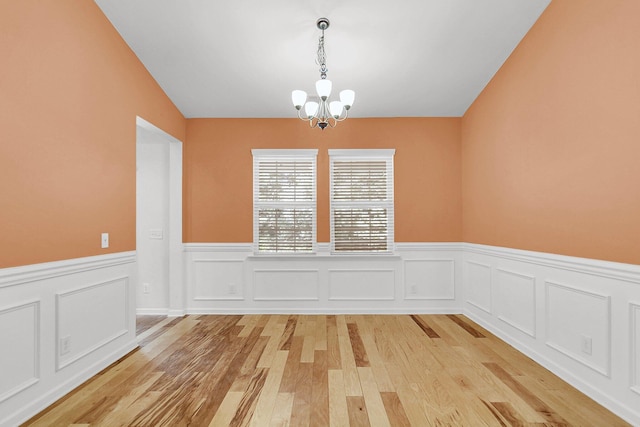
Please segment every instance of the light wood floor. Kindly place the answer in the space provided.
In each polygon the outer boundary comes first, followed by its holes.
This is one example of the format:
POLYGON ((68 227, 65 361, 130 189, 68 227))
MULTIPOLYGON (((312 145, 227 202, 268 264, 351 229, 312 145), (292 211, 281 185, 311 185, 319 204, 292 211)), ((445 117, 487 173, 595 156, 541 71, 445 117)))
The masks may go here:
POLYGON ((248 315, 244 316, 189 316, 182 318, 147 318, 139 322, 140 348, 114 364, 25 424, 31 426, 99 425, 172 426, 330 426, 526 426, 627 426, 623 421, 540 366, 463 316, 458 315, 398 316, 364 315, 342 316, 248 315))

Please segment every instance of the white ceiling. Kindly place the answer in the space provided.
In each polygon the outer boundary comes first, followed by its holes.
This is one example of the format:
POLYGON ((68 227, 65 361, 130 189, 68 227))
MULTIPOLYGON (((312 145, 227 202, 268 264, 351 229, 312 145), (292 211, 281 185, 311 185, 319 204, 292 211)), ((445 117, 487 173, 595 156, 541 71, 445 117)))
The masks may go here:
POLYGON ((325 33, 328 74, 336 93, 343 89, 355 89, 356 100, 349 114, 354 117, 462 116, 544 10, 550 0, 269 0, 94 0, 185 117, 237 117, 268 118, 297 116, 289 98, 293 88, 314 92, 314 83, 319 77, 316 53, 320 31, 316 27, 316 19, 328 17, 332 23, 325 33))

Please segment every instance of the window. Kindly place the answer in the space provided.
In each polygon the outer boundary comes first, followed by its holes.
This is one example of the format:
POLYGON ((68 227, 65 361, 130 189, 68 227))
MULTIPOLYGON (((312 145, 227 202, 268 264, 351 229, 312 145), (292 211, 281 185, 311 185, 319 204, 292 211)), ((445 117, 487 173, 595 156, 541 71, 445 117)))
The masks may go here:
POLYGON ((331 249, 333 253, 388 253, 393 250, 394 234, 394 209, 393 158, 395 150, 329 150, 330 161, 331 249))
POLYGON ((254 230, 254 253, 311 253, 316 251, 316 166, 317 150, 263 150, 253 149, 253 195, 254 212, 253 216, 254 230))

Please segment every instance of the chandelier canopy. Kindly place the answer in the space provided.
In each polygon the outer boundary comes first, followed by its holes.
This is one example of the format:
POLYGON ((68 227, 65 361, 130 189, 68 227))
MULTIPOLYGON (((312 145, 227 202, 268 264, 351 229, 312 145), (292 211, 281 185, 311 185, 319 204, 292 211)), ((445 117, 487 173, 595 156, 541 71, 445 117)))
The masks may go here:
POLYGON ((298 118, 309 122, 310 127, 317 127, 323 130, 328 126, 333 127, 340 121, 345 120, 348 116, 348 112, 353 104, 355 98, 355 94, 353 90, 344 90, 339 93, 339 101, 329 101, 329 97, 332 89, 332 82, 326 78, 327 76, 326 57, 324 46, 324 31, 330 26, 330 21, 326 18, 319 18, 316 23, 317 27, 323 32, 319 38, 317 54, 317 62, 320 66, 320 80, 316 81, 316 91, 319 99, 318 102, 314 101, 307 101, 307 92, 300 90, 296 90, 292 91, 292 102, 298 113, 298 118), (304 105, 304 116, 301 110, 304 105))

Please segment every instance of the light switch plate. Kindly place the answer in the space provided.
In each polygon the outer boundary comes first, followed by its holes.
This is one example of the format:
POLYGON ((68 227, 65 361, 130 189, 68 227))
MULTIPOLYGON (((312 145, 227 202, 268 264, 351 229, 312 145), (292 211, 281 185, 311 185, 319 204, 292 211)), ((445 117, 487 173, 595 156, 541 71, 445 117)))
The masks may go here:
POLYGON ((163 230, 161 229, 152 229, 150 230, 149 231, 149 238, 152 239, 163 239, 163 230))
POLYGON ((108 248, 109 246, 109 233, 102 233, 101 236, 101 248, 108 248))

